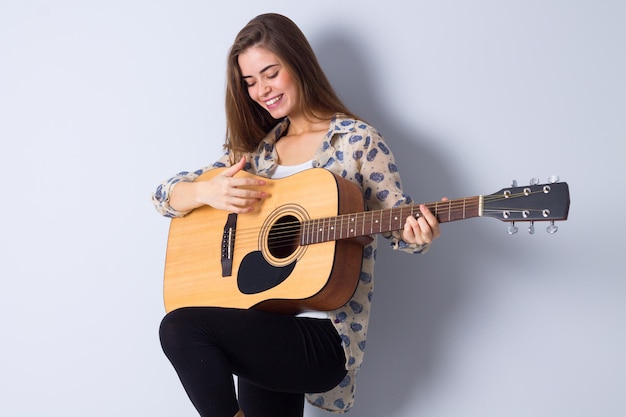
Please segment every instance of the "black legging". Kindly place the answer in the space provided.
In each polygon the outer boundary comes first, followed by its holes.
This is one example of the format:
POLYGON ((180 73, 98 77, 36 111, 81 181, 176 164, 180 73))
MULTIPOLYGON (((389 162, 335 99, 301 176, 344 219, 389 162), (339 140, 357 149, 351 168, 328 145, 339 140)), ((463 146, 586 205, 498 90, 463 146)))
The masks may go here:
POLYGON ((247 417, 302 417, 304 405, 304 393, 324 392, 338 385, 345 376, 345 358, 340 338, 330 320, 297 317, 254 310, 229 309, 205 307, 191 307, 175 310, 166 315, 161 324, 160 331, 161 344, 166 355, 173 365, 189 397, 202 417, 233 417, 240 407, 247 417), (235 391, 232 374, 238 375, 238 400, 235 391))

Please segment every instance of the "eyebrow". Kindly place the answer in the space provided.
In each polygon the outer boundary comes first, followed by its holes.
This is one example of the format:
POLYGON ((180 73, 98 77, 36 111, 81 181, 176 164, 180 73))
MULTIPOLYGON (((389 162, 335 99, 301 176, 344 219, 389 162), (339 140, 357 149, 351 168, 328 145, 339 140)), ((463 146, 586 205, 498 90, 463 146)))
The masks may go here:
MULTIPOLYGON (((268 70, 272 68, 281 65, 278 63, 274 64, 272 64, 267 66, 262 69, 259 73, 262 74, 268 70)), ((250 78, 254 77, 251 75, 245 75, 247 76, 242 76, 243 79, 250 78)))

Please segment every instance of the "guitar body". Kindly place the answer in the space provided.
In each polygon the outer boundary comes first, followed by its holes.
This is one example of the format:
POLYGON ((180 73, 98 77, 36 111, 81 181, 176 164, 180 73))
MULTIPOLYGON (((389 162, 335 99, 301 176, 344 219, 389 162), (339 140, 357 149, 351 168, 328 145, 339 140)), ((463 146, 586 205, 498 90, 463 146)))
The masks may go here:
MULTIPOLYGON (((164 280, 164 299, 166 311, 192 306, 206 306, 262 309, 290 314, 308 310, 333 310, 345 304, 354 293, 359 277, 362 259, 362 244, 350 239, 337 240, 301 246, 299 233, 287 233, 296 230, 303 221, 336 216, 341 214, 363 211, 363 199, 359 188, 354 184, 323 169, 311 169, 276 181, 267 178, 263 189, 268 195, 251 213, 236 215, 207 206, 196 209, 185 217, 172 219, 168 239, 164 280)), ((196 181, 208 180, 221 173, 224 169, 214 169, 200 176, 196 181)), ((253 176, 242 170, 236 176, 253 176)))

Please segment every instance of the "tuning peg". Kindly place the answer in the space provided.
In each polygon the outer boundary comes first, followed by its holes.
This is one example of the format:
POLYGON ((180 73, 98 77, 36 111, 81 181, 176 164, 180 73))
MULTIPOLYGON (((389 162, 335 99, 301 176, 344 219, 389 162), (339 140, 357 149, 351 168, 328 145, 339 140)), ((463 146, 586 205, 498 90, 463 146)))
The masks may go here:
POLYGON ((551 175, 549 178, 549 183, 553 183, 552 184, 556 183, 560 180, 559 176, 555 175, 551 175))
POLYGON ((535 233, 535 229, 534 222, 531 221, 529 225, 528 231, 530 235, 533 235, 535 233))
POLYGON ((530 181, 530 185, 538 185, 540 182, 541 181, 537 178, 532 178, 530 181))
POLYGON ((551 221, 550 225, 546 228, 546 231, 551 234, 553 234, 557 232, 558 230, 558 226, 555 225, 554 221, 551 221))
POLYGON ((507 228, 507 232, 509 235, 513 235, 517 233, 519 229, 516 227, 514 222, 511 222, 509 226, 507 228))
POLYGON ((518 185, 518 184, 517 180, 513 179, 515 180, 512 180, 511 185, 511 187, 517 187, 518 185))

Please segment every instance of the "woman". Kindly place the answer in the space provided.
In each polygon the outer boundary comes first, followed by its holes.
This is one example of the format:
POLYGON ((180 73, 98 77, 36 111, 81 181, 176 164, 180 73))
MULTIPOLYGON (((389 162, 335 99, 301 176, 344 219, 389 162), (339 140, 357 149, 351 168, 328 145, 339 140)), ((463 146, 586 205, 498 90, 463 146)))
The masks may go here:
MULTIPOLYGON (((224 156, 211 166, 192 173, 181 173, 161 184, 152 197, 158 211, 165 216, 178 217, 204 205, 239 214, 250 213, 266 198, 261 177, 280 178, 308 168, 321 167, 357 184, 362 191, 367 211, 409 204, 412 199, 403 193, 392 153, 376 130, 352 114, 341 102, 322 71, 308 42, 297 26, 287 18, 274 13, 255 17, 238 34, 229 54, 226 100, 227 136, 224 156), (214 167, 227 167, 224 171, 210 180, 193 182, 199 175, 214 167), (257 175, 253 179, 234 176, 242 169, 257 175)), ((159 333, 164 351, 176 370, 189 397, 202 416, 302 417, 305 396, 312 404, 331 411, 345 412, 353 405, 355 376, 363 358, 373 284, 373 273, 376 239, 365 246, 359 283, 350 301, 336 311, 312 313, 296 316, 246 309, 191 307, 171 311, 163 320, 159 333), (238 397, 235 393, 233 374, 238 376, 238 397)), ((440 233, 438 222, 425 206, 420 206, 422 216, 407 218, 402 230, 385 235, 393 248, 413 253, 422 253, 440 233)))

